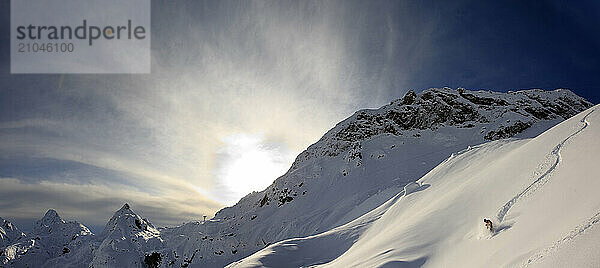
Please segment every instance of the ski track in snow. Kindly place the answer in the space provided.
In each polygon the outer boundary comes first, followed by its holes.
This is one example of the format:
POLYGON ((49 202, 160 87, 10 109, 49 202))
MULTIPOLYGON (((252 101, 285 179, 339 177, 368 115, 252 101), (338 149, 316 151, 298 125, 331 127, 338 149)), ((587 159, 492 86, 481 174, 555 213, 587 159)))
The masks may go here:
POLYGON ((556 159, 549 169, 545 172, 526 188, 515 196, 504 205, 500 210, 497 215, 498 223, 501 223, 506 215, 516 202, 518 202, 524 195, 532 193, 543 185, 548 181, 550 175, 556 168, 560 162, 562 158, 561 157, 560 150, 568 140, 578 134, 586 128, 590 124, 587 120, 588 116, 596 110, 592 110, 582 118, 580 122, 585 124, 578 130, 567 137, 563 140, 551 151, 551 155, 554 155, 556 159))
POLYGON ((559 247, 564 243, 572 240, 599 222, 600 222, 600 212, 599 212, 582 224, 579 225, 570 232, 567 235, 553 243, 552 245, 548 247, 538 251, 530 256, 524 263, 522 263, 520 267, 526 267, 537 262, 546 256, 553 252, 558 251, 559 247))

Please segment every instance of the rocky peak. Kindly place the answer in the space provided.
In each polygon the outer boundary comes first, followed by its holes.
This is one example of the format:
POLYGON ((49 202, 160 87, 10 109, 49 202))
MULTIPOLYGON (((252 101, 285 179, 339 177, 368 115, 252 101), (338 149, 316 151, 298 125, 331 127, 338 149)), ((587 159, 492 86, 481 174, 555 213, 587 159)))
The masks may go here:
POLYGON ((147 219, 143 219, 132 210, 129 204, 125 203, 118 211, 116 211, 105 227, 102 233, 102 236, 107 236, 117 230, 125 231, 129 233, 142 232, 158 233, 158 231, 147 219))
POLYGON ((49 209, 42 218, 35 223, 33 230, 31 234, 37 236, 45 236, 50 235, 56 232, 60 232, 63 236, 74 235, 92 235, 91 231, 85 226, 77 222, 73 221, 67 222, 61 218, 57 212, 53 209, 49 209))
POLYGON ((12 223, 7 220, 4 220, 4 219, 0 217, 0 227, 4 230, 14 230, 15 228, 12 223))
POLYGON ((509 138, 523 132, 538 122, 554 120, 564 120, 592 106, 590 102, 566 89, 547 91, 536 89, 504 93, 488 91, 473 91, 462 88, 455 90, 448 88, 432 88, 419 93, 409 90, 404 97, 378 109, 371 109, 361 110, 338 124, 328 132, 316 143, 300 154, 292 166, 292 170, 298 168, 307 160, 316 157, 325 156, 334 157, 346 152, 349 158, 360 156, 360 142, 381 134, 419 138, 421 131, 434 130, 439 128, 452 127, 461 129, 478 127, 484 129, 477 135, 481 135, 481 141, 509 138))
POLYGON ((54 209, 50 209, 45 213, 44 217, 39 222, 45 225, 49 225, 53 223, 65 223, 54 209))
POLYGON ((0 248, 1 248, 10 244, 14 242, 22 237, 25 237, 25 234, 19 230, 16 226, 9 221, 4 219, 0 217, 0 248))
POLYGON ((135 214, 131 209, 130 205, 127 203, 125 203, 119 210, 115 212, 115 215, 134 214, 135 214))
POLYGON ((39 234, 43 234, 48 232, 52 230, 52 227, 55 227, 60 225, 65 224, 65 222, 58 214, 54 209, 49 209, 41 219, 37 221, 36 222, 34 226, 33 232, 39 234))
POLYGON ((418 97, 414 90, 413 91, 412 89, 408 91, 401 100, 401 103, 404 105, 410 105, 414 103, 414 102, 417 98, 418 97))
MULTIPOLYGON (((133 211, 127 202, 116 212, 106 225, 102 233, 97 239, 101 242, 94 251, 95 253, 90 266, 97 267, 137 267, 141 264, 140 260, 144 260, 147 252, 155 249, 164 247, 160 232, 146 219, 142 218, 133 211)), ((158 258, 162 258, 157 252, 154 256, 158 254, 158 258)))

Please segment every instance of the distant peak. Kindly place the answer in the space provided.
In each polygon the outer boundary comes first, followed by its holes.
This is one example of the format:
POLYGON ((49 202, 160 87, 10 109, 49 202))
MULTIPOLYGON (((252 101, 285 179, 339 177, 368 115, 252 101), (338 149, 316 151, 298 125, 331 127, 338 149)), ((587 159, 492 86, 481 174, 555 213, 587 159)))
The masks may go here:
POLYGON ((60 217, 56 211, 56 210, 53 209, 49 209, 45 214, 43 218, 44 219, 54 219, 56 218, 60 219, 60 217))
POLYGON ((63 222, 63 221, 56 211, 57 210, 51 209, 49 209, 45 214, 43 218, 39 221, 38 220, 38 224, 45 225, 50 225, 54 223, 58 223, 63 222))
POLYGON ((0 218, 0 226, 2 226, 9 229, 12 229, 13 226, 10 221, 6 220, 1 217, 0 218))
POLYGON ((135 214, 131 209, 130 205, 127 203, 125 203, 119 210, 115 212, 115 216, 117 216, 125 214, 135 214))
POLYGON ((151 229, 153 233, 154 232, 158 232, 152 224, 148 220, 141 217, 133 211, 128 203, 125 203, 119 210, 115 212, 111 219, 107 223, 104 229, 100 235, 101 237, 105 237, 109 235, 113 232, 118 229, 123 230, 133 231, 137 232, 141 230, 147 231, 151 229))

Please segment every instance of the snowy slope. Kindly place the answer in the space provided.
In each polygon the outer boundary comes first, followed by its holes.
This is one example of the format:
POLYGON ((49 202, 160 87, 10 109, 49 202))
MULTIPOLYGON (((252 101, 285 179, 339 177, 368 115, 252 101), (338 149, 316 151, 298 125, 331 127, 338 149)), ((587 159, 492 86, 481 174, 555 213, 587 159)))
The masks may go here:
MULTIPOLYGON (((350 248, 369 226, 376 224, 393 203, 390 198, 406 199, 400 194, 407 183, 419 179, 454 152, 489 141, 513 137, 533 137, 562 121, 590 107, 590 103, 567 90, 528 90, 506 93, 443 88, 426 90, 418 94, 410 90, 403 98, 377 109, 362 110, 336 125, 319 140, 298 156, 289 171, 261 192, 254 192, 241 199, 236 205, 219 211, 213 219, 205 222, 190 222, 181 226, 155 229, 150 222, 134 213, 127 204, 114 214, 102 234, 82 236, 67 245, 69 253, 52 254, 42 258, 27 257, 35 251, 12 250, 32 248, 22 244, 10 246, 11 260, 2 262, 11 267, 17 263, 26 263, 33 259, 50 267, 78 267, 92 265, 96 267, 141 267, 145 262, 160 263, 160 267, 220 267, 241 259, 275 242, 295 237, 315 236, 328 241, 339 241, 343 246, 320 249, 310 238, 301 240, 312 244, 315 254, 325 254, 322 260, 330 261, 350 248)), ((410 197, 429 191, 428 185, 413 187, 410 197)), ((64 246, 61 240, 51 251, 64 246)), ((43 252, 48 246, 38 243, 43 252)))
POLYGON ((235 267, 287 267, 291 266, 358 267, 536 267, 600 267, 599 223, 600 219, 600 195, 596 194, 600 187, 598 157, 600 146, 600 106, 596 106, 560 124, 532 139, 495 141, 476 146, 452 156, 417 181, 421 187, 405 196, 403 192, 380 207, 341 227, 313 236, 282 241, 270 246, 230 266, 235 267), (483 217, 494 220, 496 230, 492 235, 483 228, 483 217), (328 255, 319 254, 323 251, 332 252, 328 255))
MULTIPOLYGON (((482 91, 455 90, 444 88, 427 90, 419 94, 409 91, 404 98, 374 110, 361 110, 338 124, 318 141, 298 156, 289 171, 265 190, 245 197, 233 207, 224 209, 217 213, 213 221, 197 226, 196 231, 210 236, 216 232, 215 240, 188 246, 198 250, 203 259, 199 264, 217 267, 251 253, 271 243, 292 237, 300 237, 319 233, 344 224, 379 206, 400 191, 406 183, 418 179, 455 151, 490 140, 511 137, 528 137, 537 135, 551 126, 592 106, 568 90, 545 91, 533 90, 505 93, 482 91)), ((188 248, 180 254, 191 255, 188 248)))

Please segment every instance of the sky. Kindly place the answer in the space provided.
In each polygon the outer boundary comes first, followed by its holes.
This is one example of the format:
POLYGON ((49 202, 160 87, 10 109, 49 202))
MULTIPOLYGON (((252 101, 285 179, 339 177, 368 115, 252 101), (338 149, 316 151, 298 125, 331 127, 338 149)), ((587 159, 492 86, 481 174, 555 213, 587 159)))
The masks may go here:
POLYGON ((152 73, 130 75, 58 74, 10 75, 10 2, 2 0, 0 9, 0 216, 16 223, 25 231, 51 207, 66 219, 77 219, 97 232, 124 202, 158 226, 170 226, 212 215, 221 208, 232 205, 249 192, 262 190, 288 169, 297 154, 316 141, 328 130, 358 109, 378 107, 403 96, 406 91, 448 86, 501 91, 535 88, 549 89, 567 88, 595 103, 600 101, 600 25, 597 21, 600 3, 595 1, 440 1, 152 1, 151 31, 152 73))

